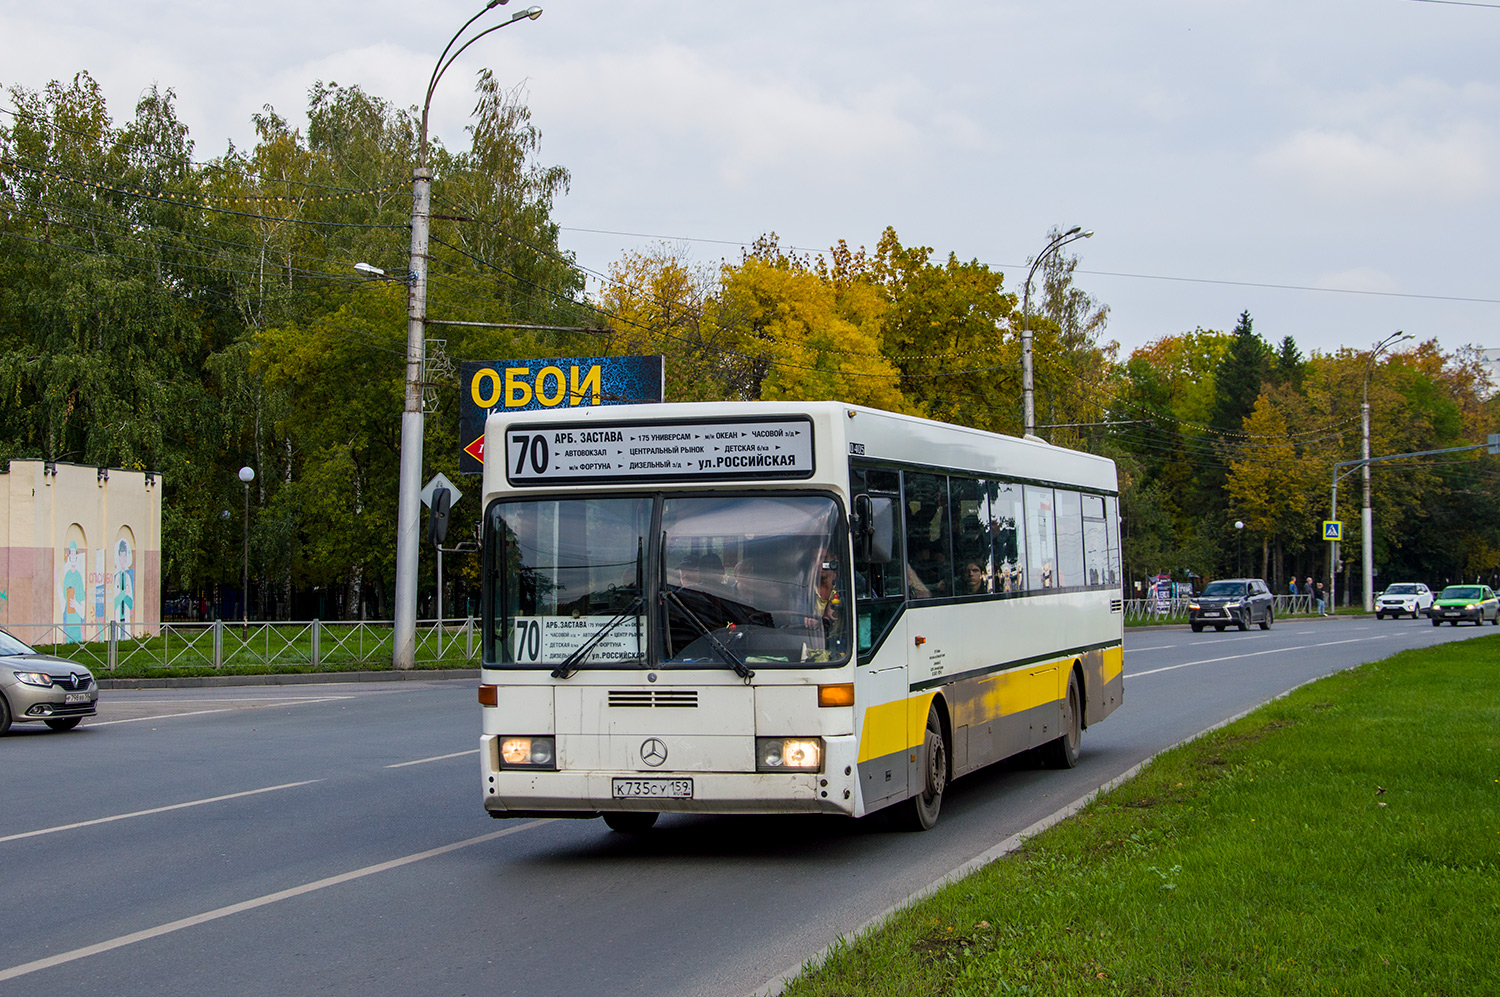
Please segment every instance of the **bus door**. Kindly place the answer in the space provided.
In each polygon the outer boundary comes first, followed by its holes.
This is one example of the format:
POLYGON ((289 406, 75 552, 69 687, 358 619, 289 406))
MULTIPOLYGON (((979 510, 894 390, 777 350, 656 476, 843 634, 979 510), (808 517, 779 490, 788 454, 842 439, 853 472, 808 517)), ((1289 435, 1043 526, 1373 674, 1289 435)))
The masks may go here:
POLYGON ((866 811, 909 795, 908 749, 911 744, 907 704, 909 692, 906 649, 908 642, 900 526, 898 521, 899 489, 895 473, 878 469, 851 468, 855 498, 852 523, 857 662, 855 678, 856 729, 859 739, 859 763, 861 794, 866 811))

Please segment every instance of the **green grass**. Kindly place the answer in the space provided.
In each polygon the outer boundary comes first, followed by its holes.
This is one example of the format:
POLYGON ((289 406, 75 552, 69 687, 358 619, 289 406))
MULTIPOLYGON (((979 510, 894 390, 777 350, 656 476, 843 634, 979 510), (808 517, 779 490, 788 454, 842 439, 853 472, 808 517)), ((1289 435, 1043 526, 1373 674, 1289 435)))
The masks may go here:
POLYGON ((1500 993, 1500 636, 1490 636, 1407 653, 1305 686, 1236 723, 1158 757, 1132 780, 982 870, 894 916, 878 930, 836 946, 823 965, 792 982, 786 994, 913 997, 920 995, 1471 995, 1500 993))

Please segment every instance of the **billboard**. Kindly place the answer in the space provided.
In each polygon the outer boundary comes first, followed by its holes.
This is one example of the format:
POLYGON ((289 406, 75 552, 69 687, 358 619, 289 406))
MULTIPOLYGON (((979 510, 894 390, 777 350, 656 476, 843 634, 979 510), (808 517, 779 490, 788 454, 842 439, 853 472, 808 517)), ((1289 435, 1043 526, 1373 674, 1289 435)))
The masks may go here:
POLYGON ((460 473, 475 474, 482 472, 485 420, 492 412, 548 409, 661 402, 664 397, 664 356, 632 357, 574 357, 510 360, 492 363, 468 362, 461 363, 460 473))

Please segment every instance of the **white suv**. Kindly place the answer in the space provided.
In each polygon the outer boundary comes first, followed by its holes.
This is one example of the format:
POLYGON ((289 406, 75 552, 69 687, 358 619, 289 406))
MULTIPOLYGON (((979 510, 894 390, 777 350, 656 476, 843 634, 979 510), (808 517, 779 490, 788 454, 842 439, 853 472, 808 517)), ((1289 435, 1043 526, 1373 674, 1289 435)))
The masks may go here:
POLYGON ((1397 583, 1389 586, 1378 597, 1375 605, 1377 618, 1382 619, 1387 615, 1398 617, 1407 613, 1414 619, 1424 614, 1433 605, 1434 597, 1428 586, 1421 583, 1397 583))

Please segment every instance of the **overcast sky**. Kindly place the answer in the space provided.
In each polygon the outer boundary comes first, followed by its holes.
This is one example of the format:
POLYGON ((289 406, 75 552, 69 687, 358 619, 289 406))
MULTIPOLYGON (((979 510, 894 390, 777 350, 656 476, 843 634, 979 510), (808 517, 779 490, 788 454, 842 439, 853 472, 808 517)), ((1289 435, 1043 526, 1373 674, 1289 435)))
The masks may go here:
MULTIPOLYGON (((990 264, 1018 290, 1050 227, 1087 226, 1097 235, 1080 243, 1079 285, 1112 309, 1107 335, 1129 350, 1161 336, 1201 327, 1228 331, 1245 308, 1272 344, 1291 334, 1305 351, 1364 348, 1396 329, 1456 346, 1500 347, 1496 241, 1500 224, 1500 4, 1412 0, 959 0, 895 3, 878 0, 543 0, 544 14, 486 37, 446 76, 435 100, 433 132, 451 147, 462 145, 475 70, 487 64, 504 84, 525 83, 545 162, 569 168, 573 185, 554 212, 582 266, 600 273, 626 250, 662 242, 704 264, 739 257, 739 245, 774 230, 785 245, 821 252, 841 238, 872 247, 889 224, 903 241, 990 264)), ((438 52, 483 0, 264 0, 251 4, 129 0, 0 0, 0 83, 36 89, 85 69, 101 82, 118 123, 152 82, 174 89, 201 161, 255 142, 250 116, 266 104, 300 125, 314 81, 354 84, 402 106, 418 103, 438 52)), ((526 0, 515 0, 477 23, 497 23, 526 0)))

